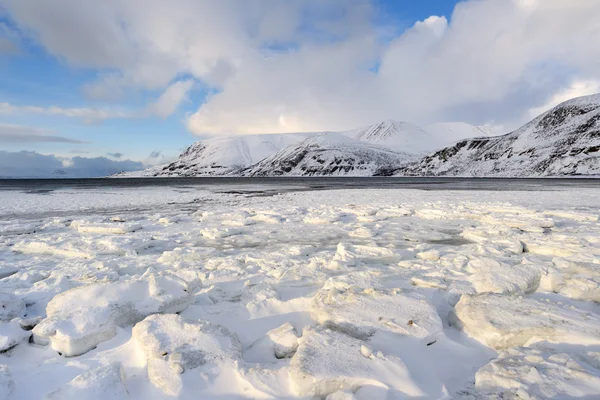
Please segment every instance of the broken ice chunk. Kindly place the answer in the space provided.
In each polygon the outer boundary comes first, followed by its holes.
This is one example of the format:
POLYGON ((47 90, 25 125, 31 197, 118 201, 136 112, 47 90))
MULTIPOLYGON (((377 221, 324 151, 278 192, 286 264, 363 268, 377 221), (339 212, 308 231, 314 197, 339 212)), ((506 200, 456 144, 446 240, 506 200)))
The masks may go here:
POLYGON ((33 329, 34 339, 37 344, 51 344, 52 348, 67 356, 74 356, 82 354, 92 349, 99 343, 115 336, 117 326, 126 326, 136 323, 148 315, 163 312, 180 312, 193 302, 193 297, 184 281, 174 275, 166 273, 161 274, 147 273, 141 277, 127 281, 104 284, 93 284, 71 289, 56 296, 47 304, 47 317, 33 329))
POLYGON ((361 339, 366 339, 373 335, 377 330, 384 330, 403 335, 425 338, 436 334, 442 331, 442 323, 434 307, 427 302, 423 297, 414 292, 397 289, 378 289, 370 288, 364 289, 358 286, 330 279, 314 297, 311 312, 312 318, 317 322, 329 328, 341 331, 351 336, 361 339))
POLYGON ((380 353, 374 357, 368 358, 361 355, 361 348, 364 342, 341 333, 321 328, 306 327, 299 341, 299 347, 290 364, 290 376, 294 389, 299 396, 311 396, 323 398, 338 391, 355 391, 364 385, 377 386, 386 391, 390 388, 403 393, 407 396, 422 396, 423 394, 416 384, 411 380, 410 375, 405 365, 399 358, 392 356, 386 356, 380 353))
POLYGON ((255 342, 248 348, 244 354, 244 360, 251 362, 269 362, 275 359, 290 358, 295 352, 298 346, 298 335, 294 326, 288 322, 281 326, 270 331, 263 337, 255 342))
POLYGON ((548 399, 561 397, 570 398, 598 398, 600 394, 600 370, 585 361, 585 357, 572 355, 564 353, 560 354, 528 348, 515 348, 500 353, 498 357, 482 368, 477 373, 475 387, 478 392, 499 398, 512 398, 511 395, 519 399, 518 393, 525 393, 532 398, 539 398, 548 399))
POLYGON ((19 297, 9 293, 0 293, 0 321, 9 321, 15 318, 20 317, 24 314, 25 310, 25 302, 19 297))
POLYGON ((9 322, 0 322, 0 353, 5 352, 15 347, 31 335, 30 333, 20 328, 20 324, 16 321, 9 322))
POLYGON ((211 363, 228 362, 239 360, 241 355, 241 346, 237 338, 223 327, 204 321, 187 321, 177 314, 156 314, 148 317, 134 326, 132 333, 133 339, 145 355, 148 361, 148 376, 151 382, 167 394, 177 396, 183 387, 180 375, 186 371, 211 363))
POLYGON ((8 400, 13 391, 15 387, 10 370, 9 370, 8 366, 4 365, 0 365, 0 400, 8 400))
POLYGON ((129 397, 128 392, 125 386, 125 376, 121 364, 116 363, 100 367, 89 371, 79 375, 62 387, 46 396, 48 400, 94 400, 121 399, 129 397))
POLYGON ((494 294, 482 294, 480 295, 463 295, 455 307, 455 315, 451 316, 454 323, 468 334, 483 343, 493 348, 500 349, 524 345, 532 340, 561 340, 567 343, 571 340, 584 341, 588 343, 600 343, 600 317, 595 314, 550 301, 544 301, 521 296, 509 296, 494 294))

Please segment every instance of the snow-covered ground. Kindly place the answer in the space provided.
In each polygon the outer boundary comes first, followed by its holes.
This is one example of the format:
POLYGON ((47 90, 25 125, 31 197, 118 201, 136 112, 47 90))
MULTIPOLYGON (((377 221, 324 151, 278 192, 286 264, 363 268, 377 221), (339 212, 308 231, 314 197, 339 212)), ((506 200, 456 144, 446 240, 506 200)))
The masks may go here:
POLYGON ((254 398, 391 399, 413 397, 428 399, 600 398, 600 189, 547 187, 542 191, 426 191, 410 189, 353 189, 292 192, 269 196, 236 194, 190 186, 168 187, 61 189, 50 192, 0 190, 0 399, 221 399, 254 398))

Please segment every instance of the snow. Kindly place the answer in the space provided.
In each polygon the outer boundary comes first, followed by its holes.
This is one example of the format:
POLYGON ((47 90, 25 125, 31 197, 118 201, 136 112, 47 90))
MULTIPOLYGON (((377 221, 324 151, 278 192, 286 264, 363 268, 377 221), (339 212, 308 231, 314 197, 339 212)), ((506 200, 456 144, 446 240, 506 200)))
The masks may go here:
POLYGON ((521 346, 534 342, 546 340, 559 341, 566 343, 581 342, 588 344, 600 344, 600 316, 596 314, 546 298, 542 299, 519 296, 504 296, 496 294, 483 294, 479 295, 463 295, 455 307, 457 322, 466 333, 489 346, 498 349, 521 346))
POLYGON ((283 190, 266 185, 246 188, 203 184, 196 186, 58 188, 47 194, 0 190, 0 217, 6 232, 15 227, 36 226, 21 233, 0 236, 0 305, 0 351, 0 398, 223 399, 257 398, 386 399, 417 397, 425 399, 564 398, 598 398, 600 394, 600 204, 600 188, 550 184, 531 191, 512 191, 510 184, 496 191, 389 189, 283 190))
POLYGON ((123 366, 117 362, 109 365, 97 368, 79 375, 62 387, 46 396, 48 400, 76 400, 80 399, 93 400, 115 399, 128 398, 128 393, 125 384, 125 376, 123 366))
POLYGON ((192 145, 181 154, 178 159, 171 163, 150 168, 146 170, 119 174, 118 177, 155 176, 197 176, 201 175, 212 176, 235 174, 288 146, 299 143, 316 134, 312 133, 303 133, 291 134, 270 134, 239 136, 220 138, 215 138, 199 141, 192 145))
POLYGON ((0 400, 6 400, 10 398, 10 396, 14 389, 14 382, 11 375, 10 371, 6 365, 0 365, 0 400))
POLYGON ((46 317, 33 330, 35 342, 39 344, 50 343, 53 349, 66 356, 74 356, 82 354, 92 349, 98 344, 116 336, 116 327, 130 325, 150 314, 164 312, 181 312, 194 300, 185 281, 169 273, 155 274, 149 268, 143 276, 122 282, 90 284, 71 289, 56 296, 46 306, 46 317))
MULTIPOLYGON (((244 169, 250 168, 253 174, 257 174, 256 170, 260 169, 260 176, 282 174, 264 170, 267 166, 264 161, 274 158, 276 154, 282 151, 289 156, 292 151, 300 152, 307 146, 300 143, 308 140, 312 147, 320 146, 319 152, 326 152, 331 155, 320 159, 323 164, 328 157, 339 157, 348 152, 347 156, 356 159, 356 163, 370 163, 372 157, 380 157, 381 149, 405 155, 400 160, 394 160, 394 169, 399 167, 407 161, 459 140, 480 136, 488 136, 489 132, 485 128, 457 122, 436 124, 423 128, 409 122, 386 120, 363 128, 340 132, 323 132, 276 134, 266 134, 213 138, 199 141, 190 146, 173 162, 163 165, 154 166, 142 171, 124 172, 113 177, 140 177, 235 176, 247 174, 244 169), (321 137, 316 143, 310 139, 321 137), (356 139, 352 141, 343 140, 346 138, 356 139)), ((353 176, 372 176, 375 170, 363 169, 361 174, 354 173, 353 176)), ((303 175, 296 171, 293 175, 303 175)))
POLYGON ((440 176, 505 177, 567 176, 571 175, 592 176, 600 175, 600 95, 592 95, 569 100, 544 113, 527 124, 513 132, 500 136, 491 136, 483 135, 474 139, 461 140, 454 144, 438 150, 412 165, 399 171, 399 175, 410 176, 440 176))
POLYGON ((375 144, 399 152, 418 154, 436 149, 437 140, 428 132, 416 125, 408 122, 387 120, 364 128, 343 133, 348 136, 365 142, 375 144))
POLYGON ((600 386, 600 352, 586 352, 576 356, 570 354, 530 348, 514 348, 500 353, 498 357, 477 372, 475 386, 478 391, 497 396, 507 396, 512 394, 518 398, 574 398, 597 397, 600 386))
POLYGON ((237 338, 224 328, 204 321, 186 321, 181 316, 174 314, 166 314, 162 315, 151 315, 133 327, 132 338, 142 350, 148 362, 148 379, 156 386, 169 395, 176 396, 180 394, 183 384, 179 376, 185 372, 212 363, 233 362, 241 357, 241 347, 237 338))
POLYGON ((324 397, 341 390, 356 391, 363 387, 370 386, 377 388, 376 392, 380 392, 380 398, 387 398, 386 393, 397 398, 399 394, 410 396, 419 396, 424 395, 411 379, 409 371, 400 358, 379 353, 374 354, 367 350, 362 341, 332 330, 308 327, 304 329, 298 349, 290 364, 290 377, 296 394, 300 396, 307 396, 324 397))
POLYGON ((15 318, 20 316, 24 313, 25 309, 25 303, 22 299, 15 295, 10 293, 0 293, 0 321, 9 321, 15 318))
POLYGON ((372 176, 383 170, 393 169, 400 165, 404 165, 415 158, 414 154, 394 150, 367 142, 362 141, 337 133, 324 133, 309 138, 298 144, 289 146, 273 154, 242 172, 244 176, 372 176))

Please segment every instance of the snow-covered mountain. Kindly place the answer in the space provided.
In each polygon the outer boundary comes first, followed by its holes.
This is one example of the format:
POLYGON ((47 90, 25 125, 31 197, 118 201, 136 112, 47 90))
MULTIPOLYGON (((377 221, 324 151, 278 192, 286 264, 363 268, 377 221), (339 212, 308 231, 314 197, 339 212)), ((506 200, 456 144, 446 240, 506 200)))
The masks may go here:
MULTIPOLYGON (((298 133, 294 134, 270 134, 239 136, 202 140, 189 147, 173 162, 163 165, 152 167, 142 171, 120 173, 117 177, 167 177, 239 175, 241 171, 255 165, 283 149, 300 143, 321 133, 298 133)), ((310 144, 313 152, 319 144, 325 146, 320 153, 340 154, 343 149, 352 151, 353 163, 369 164, 373 161, 370 157, 360 161, 357 156, 371 154, 383 148, 402 155, 401 159, 402 163, 394 165, 392 169, 397 169, 410 158, 415 159, 453 141, 457 136, 461 138, 479 136, 484 132, 476 126, 461 123, 437 124, 425 130, 411 123, 388 120, 367 127, 326 136, 327 137, 338 137, 339 144, 346 137, 354 139, 352 147, 345 143, 341 149, 334 149, 336 143, 323 141, 310 144), (360 147, 361 142, 367 146, 360 147)), ((353 171, 361 170, 360 174, 366 174, 365 169, 353 167, 353 171)), ((269 175, 267 171, 262 169, 260 174, 269 175)), ((335 174, 341 174, 338 169, 335 174)))
POLYGON ((436 141, 437 146, 430 151, 436 150, 442 147, 447 146, 461 140, 477 137, 483 137, 494 136, 490 129, 489 129, 484 126, 477 126, 461 122, 447 122, 443 123, 438 123, 425 126, 423 129, 431 135, 436 141))
POLYGON ((431 143, 435 142, 432 135, 418 126, 408 122, 388 120, 359 129, 344 132, 345 135, 367 143, 375 144, 396 151, 416 154, 434 150, 435 146, 431 149, 431 143))
POLYGON ((324 133, 307 139, 299 144, 289 146, 266 158, 243 172, 243 176, 373 176, 381 170, 387 170, 407 163, 414 160, 415 156, 408 153, 396 152, 386 148, 354 139, 339 133, 324 133))
POLYGON ((505 177, 557 176, 574 175, 600 175, 600 95, 594 95, 569 100, 544 113, 518 130, 502 136, 490 137, 483 137, 460 141, 453 145, 442 149, 424 158, 416 163, 400 169, 397 174, 408 176, 469 176, 486 177, 490 176, 505 177))
POLYGON ((210 139, 198 141, 189 147, 174 161, 168 164, 154 167, 134 173, 126 173, 119 175, 124 177, 139 176, 177 176, 181 177, 190 176, 216 176, 237 174, 242 170, 256 163, 281 149, 293 144, 299 143, 317 133, 299 133, 297 134, 271 134, 240 136, 210 139))

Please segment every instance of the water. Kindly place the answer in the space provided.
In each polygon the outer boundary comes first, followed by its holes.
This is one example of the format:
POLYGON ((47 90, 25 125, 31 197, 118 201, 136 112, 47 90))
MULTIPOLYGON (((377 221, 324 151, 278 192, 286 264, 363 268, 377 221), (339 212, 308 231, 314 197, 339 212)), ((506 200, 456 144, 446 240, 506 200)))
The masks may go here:
POLYGON ((203 189, 223 193, 236 193, 250 195, 266 195, 294 191, 349 189, 368 189, 372 188, 387 189, 457 190, 516 191, 545 190, 554 190, 564 188, 600 188, 600 179, 586 178, 569 179, 547 178, 516 179, 510 178, 483 178, 425 177, 421 178, 405 177, 366 177, 362 178, 350 177, 309 177, 255 178, 223 177, 200 177, 196 178, 123 178, 113 179, 105 178, 81 179, 0 179, 0 190, 16 190, 31 194, 49 194, 55 190, 74 189, 79 190, 105 188, 110 189, 123 188, 162 187, 203 189))

